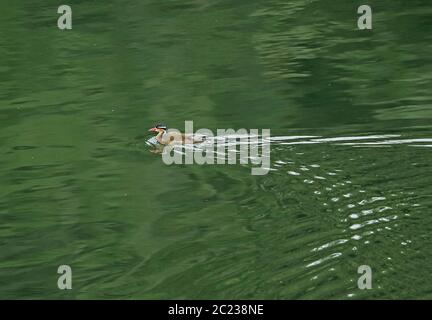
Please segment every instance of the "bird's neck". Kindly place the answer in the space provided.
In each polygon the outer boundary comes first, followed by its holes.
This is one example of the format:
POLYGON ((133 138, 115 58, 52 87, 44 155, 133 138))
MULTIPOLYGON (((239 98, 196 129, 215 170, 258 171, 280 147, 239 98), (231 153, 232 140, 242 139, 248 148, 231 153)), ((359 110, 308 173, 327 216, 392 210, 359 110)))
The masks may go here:
POLYGON ((165 131, 162 131, 158 133, 156 137, 156 140, 160 143, 162 143, 162 138, 165 133, 165 131))

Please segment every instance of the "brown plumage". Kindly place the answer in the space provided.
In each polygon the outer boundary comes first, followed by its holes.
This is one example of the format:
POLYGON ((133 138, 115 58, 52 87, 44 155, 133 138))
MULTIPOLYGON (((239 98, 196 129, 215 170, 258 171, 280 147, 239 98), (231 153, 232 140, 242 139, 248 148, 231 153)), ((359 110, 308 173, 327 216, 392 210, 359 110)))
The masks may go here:
POLYGON ((157 132, 156 139, 159 143, 163 145, 180 144, 192 144, 201 143, 206 140, 204 136, 199 137, 192 135, 188 135, 174 131, 173 132, 169 132, 166 125, 159 124, 149 129, 150 132, 157 132))

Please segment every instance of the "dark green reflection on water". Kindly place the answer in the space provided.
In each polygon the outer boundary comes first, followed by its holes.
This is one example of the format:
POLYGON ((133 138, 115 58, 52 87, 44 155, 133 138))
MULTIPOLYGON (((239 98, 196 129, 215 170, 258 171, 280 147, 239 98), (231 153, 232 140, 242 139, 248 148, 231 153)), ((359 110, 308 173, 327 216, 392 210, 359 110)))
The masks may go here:
POLYGON ((73 1, 73 31, 59 31, 56 26, 58 2, 5 2, 1 4, 0 29, 0 152, 0 298, 371 298, 431 298, 431 144, 431 7, 429 1, 380 1, 373 5, 374 18, 373 31, 356 31, 358 1, 196 1, 73 1), (242 166, 167 166, 145 146, 142 136, 158 120, 181 129, 185 120, 193 120, 196 128, 271 128, 273 136, 281 138, 271 146, 272 172, 263 177, 250 176, 250 169, 242 166), (73 269, 73 291, 63 292, 57 289, 57 266, 68 263, 73 269), (357 290, 357 266, 365 264, 372 266, 374 290, 357 290), (316 136, 320 141, 289 136, 316 136), (378 137, 362 140, 346 137, 378 137))

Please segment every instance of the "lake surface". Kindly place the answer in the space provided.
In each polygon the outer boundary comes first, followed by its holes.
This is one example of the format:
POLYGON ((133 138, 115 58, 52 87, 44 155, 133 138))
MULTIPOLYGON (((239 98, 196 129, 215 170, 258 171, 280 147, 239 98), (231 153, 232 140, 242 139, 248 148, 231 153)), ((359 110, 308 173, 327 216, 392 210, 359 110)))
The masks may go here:
POLYGON ((430 1, 405 1, 385 0, 373 5, 373 30, 357 31, 358 1, 240 1, 210 0, 132 1, 73 1, 73 30, 58 30, 58 1, 43 1, 4 1, 0 6, 0 298, 53 299, 323 299, 432 298, 432 9, 430 1), (149 128, 159 121, 183 130, 185 120, 193 120, 195 128, 271 129, 271 170, 266 176, 251 176, 250 165, 166 165, 145 143, 149 128), (64 291, 57 289, 57 267, 69 264, 73 273, 73 289, 64 291), (371 266, 373 290, 358 290, 358 267, 364 265, 371 266))

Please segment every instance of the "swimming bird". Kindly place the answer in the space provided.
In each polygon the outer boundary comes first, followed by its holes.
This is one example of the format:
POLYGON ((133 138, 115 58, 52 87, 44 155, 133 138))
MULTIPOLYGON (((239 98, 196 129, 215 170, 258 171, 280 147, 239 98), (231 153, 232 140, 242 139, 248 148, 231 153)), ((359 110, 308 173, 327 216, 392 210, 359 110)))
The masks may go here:
POLYGON ((164 124, 158 124, 148 130, 158 134, 154 137, 158 143, 162 145, 181 144, 192 144, 201 143, 206 140, 205 136, 198 136, 191 134, 184 134, 177 131, 169 131, 167 126, 164 124))

